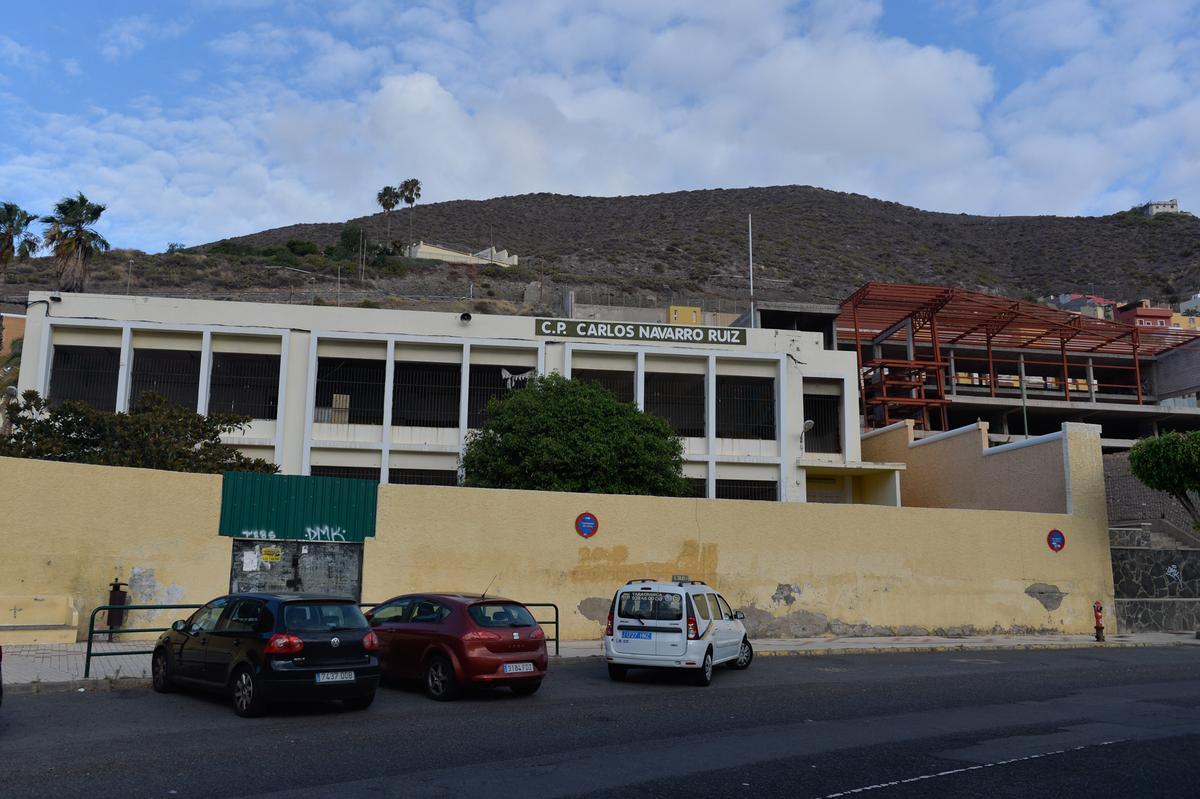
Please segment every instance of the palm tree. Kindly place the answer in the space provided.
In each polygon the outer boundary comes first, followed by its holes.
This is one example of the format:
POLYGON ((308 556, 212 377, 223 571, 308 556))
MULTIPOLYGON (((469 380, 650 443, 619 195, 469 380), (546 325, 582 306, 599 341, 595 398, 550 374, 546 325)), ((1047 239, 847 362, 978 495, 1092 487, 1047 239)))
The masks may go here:
POLYGON ((40 220, 49 225, 43 236, 45 245, 52 249, 58 265, 59 291, 84 291, 86 287, 88 262, 94 253, 109 251, 110 245, 93 227, 104 211, 106 206, 90 202, 80 191, 77 196, 64 198, 55 205, 54 213, 40 220))
POLYGON ((416 202, 421 196, 421 184, 419 179, 411 178, 402 182, 398 188, 402 201, 409 205, 410 209, 410 214, 409 218, 410 230, 409 242, 413 244, 413 235, 412 230, 414 206, 416 202))
POLYGON ((20 369, 23 346, 23 339, 16 339, 12 343, 9 353, 0 359, 0 403, 4 402, 4 393, 9 387, 17 384, 20 369))
POLYGON ((22 209, 14 203, 4 202, 0 207, 0 292, 4 288, 8 268, 14 257, 24 260, 28 259, 37 251, 41 243, 37 235, 29 231, 29 226, 38 220, 38 216, 22 209))
POLYGON ((385 210, 385 217, 387 224, 387 231, 386 240, 389 247, 392 243, 390 237, 390 215, 393 210, 401 201, 401 196, 400 191, 397 187, 389 186, 385 186, 377 193, 377 203, 385 210))

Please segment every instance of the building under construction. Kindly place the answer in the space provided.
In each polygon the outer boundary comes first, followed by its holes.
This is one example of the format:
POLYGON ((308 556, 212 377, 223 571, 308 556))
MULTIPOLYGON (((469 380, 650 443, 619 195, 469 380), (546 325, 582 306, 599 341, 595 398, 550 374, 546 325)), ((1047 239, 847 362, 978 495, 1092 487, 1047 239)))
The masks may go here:
POLYGON ((865 428, 877 428, 910 418, 924 432, 949 430, 980 419, 988 421, 994 442, 1057 431, 1065 421, 1084 421, 1102 426, 1104 447, 1109 450, 1127 449, 1135 439, 1165 430, 1200 430, 1200 336, 1171 328, 1150 329, 1080 315, 1035 304, 957 288, 872 282, 861 287, 837 306, 776 302, 758 304, 755 325, 822 331, 841 348, 855 351, 859 362, 861 410, 865 428))

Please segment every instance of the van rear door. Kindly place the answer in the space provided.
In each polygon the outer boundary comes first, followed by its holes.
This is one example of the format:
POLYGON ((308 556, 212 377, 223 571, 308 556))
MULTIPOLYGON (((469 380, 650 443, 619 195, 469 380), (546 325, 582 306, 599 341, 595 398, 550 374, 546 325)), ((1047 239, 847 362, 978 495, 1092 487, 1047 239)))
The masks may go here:
MULTIPOLYGON (((670 641, 679 634, 679 624, 683 618, 681 594, 644 589, 632 588, 618 593, 614 617, 613 646, 615 652, 632 655, 659 655, 659 640, 664 636, 670 641)), ((673 652, 678 650, 669 648, 673 652)))

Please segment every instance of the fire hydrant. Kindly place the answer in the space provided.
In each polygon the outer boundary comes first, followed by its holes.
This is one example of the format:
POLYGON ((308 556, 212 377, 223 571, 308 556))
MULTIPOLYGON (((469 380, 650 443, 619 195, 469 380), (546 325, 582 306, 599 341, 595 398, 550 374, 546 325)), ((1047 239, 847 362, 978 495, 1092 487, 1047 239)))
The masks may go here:
POLYGON ((1095 625, 1095 637, 1097 642, 1105 642, 1103 616, 1103 607, 1101 601, 1096 601, 1093 606, 1095 625))

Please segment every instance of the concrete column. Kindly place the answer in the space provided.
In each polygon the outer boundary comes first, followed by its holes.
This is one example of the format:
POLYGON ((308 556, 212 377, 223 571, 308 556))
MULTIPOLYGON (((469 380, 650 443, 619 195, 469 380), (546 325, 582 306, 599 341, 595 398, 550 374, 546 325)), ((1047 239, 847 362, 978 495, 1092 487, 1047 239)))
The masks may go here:
POLYGON ((126 325, 122 329, 122 336, 120 349, 117 393, 115 411, 120 412, 129 412, 130 382, 133 356, 132 345, 132 332, 130 326, 126 325))
POLYGON ((645 353, 639 350, 636 354, 635 377, 635 400, 637 407, 641 410, 645 410, 645 353))
POLYGON ((285 462, 285 424, 292 417, 286 411, 289 362, 289 352, 291 348, 291 337, 290 332, 285 332, 280 335, 280 357, 278 371, 278 382, 275 426, 274 461, 284 472, 288 471, 285 462))
POLYGON ((306 475, 311 474, 311 457, 312 441, 315 406, 315 387, 318 370, 318 357, 317 353, 319 336, 313 330, 309 335, 309 342, 306 375, 306 397, 304 409, 304 440, 302 452, 302 459, 301 474, 306 475))
POLYGON ((205 330, 202 334, 202 341, 201 358, 199 367, 197 403, 196 413, 207 416, 209 401, 212 364, 212 336, 211 331, 205 330))
POLYGON ((787 425, 787 357, 781 357, 777 364, 777 374, 775 396, 775 406, 776 436, 780 467, 779 484, 779 501, 787 501, 791 492, 790 485, 793 479, 794 466, 789 459, 789 443, 787 425))
POLYGON ((1090 356, 1087 360, 1087 370, 1086 375, 1088 383, 1089 398, 1089 402, 1096 403, 1096 395, 1094 373, 1094 359, 1090 356))
POLYGON ((949 350, 950 389, 951 396, 957 396, 957 372, 955 362, 955 352, 952 346, 949 350))
POLYGON ((388 339, 386 349, 385 376, 382 425, 381 452, 380 483, 388 484, 390 456, 394 385, 395 357, 395 339, 388 339))
POLYGON ((707 357, 705 399, 706 408, 705 419, 706 447, 708 463, 708 494, 710 498, 715 497, 716 467, 716 367, 717 363, 715 354, 707 357))
POLYGON ((461 380, 459 403, 459 453, 461 458, 464 447, 469 415, 469 384, 471 343, 463 343, 462 348, 461 380))

